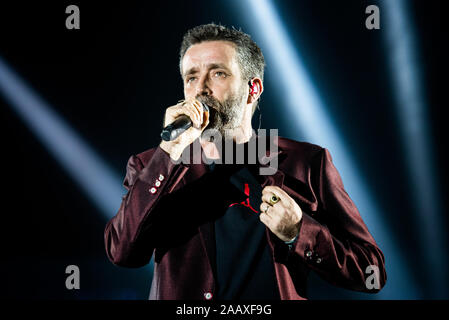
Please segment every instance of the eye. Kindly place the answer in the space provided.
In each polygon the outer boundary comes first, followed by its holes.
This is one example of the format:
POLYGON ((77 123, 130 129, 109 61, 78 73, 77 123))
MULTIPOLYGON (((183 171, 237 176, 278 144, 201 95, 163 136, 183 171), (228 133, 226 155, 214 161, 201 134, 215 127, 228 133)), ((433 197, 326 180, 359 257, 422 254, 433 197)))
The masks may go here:
POLYGON ((223 78, 227 76, 226 73, 225 73, 221 71, 217 71, 216 73, 215 71, 215 77, 219 77, 223 78))
POLYGON ((193 82, 195 79, 196 81, 196 77, 190 77, 186 79, 186 82, 189 83, 193 82))

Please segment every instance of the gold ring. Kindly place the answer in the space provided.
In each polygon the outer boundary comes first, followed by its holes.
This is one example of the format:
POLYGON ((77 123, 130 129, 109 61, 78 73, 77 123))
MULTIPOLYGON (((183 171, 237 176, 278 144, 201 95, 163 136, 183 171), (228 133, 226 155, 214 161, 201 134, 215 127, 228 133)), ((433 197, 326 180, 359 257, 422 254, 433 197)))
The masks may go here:
POLYGON ((272 195, 272 196, 269 201, 271 205, 273 205, 277 203, 277 201, 278 203, 280 199, 275 195, 272 195))

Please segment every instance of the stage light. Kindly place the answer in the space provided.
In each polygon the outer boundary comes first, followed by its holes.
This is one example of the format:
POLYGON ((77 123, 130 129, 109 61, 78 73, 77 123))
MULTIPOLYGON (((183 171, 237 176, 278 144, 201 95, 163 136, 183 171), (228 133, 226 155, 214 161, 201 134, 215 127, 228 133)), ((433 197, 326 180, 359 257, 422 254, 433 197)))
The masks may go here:
POLYGON ((419 55, 419 48, 415 34, 413 20, 409 17, 410 11, 404 0, 381 1, 381 8, 385 22, 383 27, 390 67, 393 90, 395 94, 398 121, 402 136, 404 160, 408 169, 410 192, 410 199, 414 204, 415 209, 414 216, 419 227, 416 231, 417 236, 421 241, 418 256, 423 257, 428 266, 422 275, 427 277, 429 291, 426 296, 437 298, 447 297, 447 249, 445 245, 445 224, 441 202, 441 194, 438 187, 439 182, 436 175, 433 143, 428 125, 430 122, 426 111, 428 107, 426 101, 421 72, 421 59, 419 55))
POLYGON ((86 194, 103 214, 105 218, 110 219, 118 210, 122 196, 126 191, 122 186, 121 180, 94 151, 79 136, 62 118, 53 111, 51 107, 20 78, 0 56, 0 91, 7 102, 26 124, 32 132, 58 161, 61 165, 79 185, 86 194))
POLYGON ((387 284, 378 295, 370 296, 363 295, 363 298, 386 298, 400 299, 404 298, 413 299, 418 298, 417 289, 391 231, 383 220, 381 208, 373 198, 369 189, 351 157, 351 154, 330 117, 316 87, 308 73, 296 48, 285 26, 271 2, 266 0, 251 0, 245 1, 235 0, 236 12, 244 12, 241 25, 247 25, 247 30, 262 48, 267 61, 267 70, 275 79, 274 83, 280 103, 277 107, 286 106, 282 113, 285 114, 286 123, 290 124, 289 133, 292 138, 303 137, 310 142, 320 145, 329 149, 333 157, 334 162, 342 177, 346 189, 358 207, 362 216, 386 257, 386 267, 388 278, 387 284))

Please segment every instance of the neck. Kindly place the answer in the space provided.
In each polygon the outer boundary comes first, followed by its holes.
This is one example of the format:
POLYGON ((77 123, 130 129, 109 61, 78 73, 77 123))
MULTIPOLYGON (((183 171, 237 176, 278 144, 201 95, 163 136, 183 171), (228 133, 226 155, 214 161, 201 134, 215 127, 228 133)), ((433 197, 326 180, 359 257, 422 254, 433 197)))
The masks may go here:
MULTIPOLYGON (((249 127, 249 130, 245 130, 241 127, 239 127, 228 132, 232 133, 229 136, 233 137, 233 141, 237 144, 243 144, 249 141, 252 135, 252 127, 249 127)), ((200 141, 204 153, 208 159, 219 159, 220 155, 217 147, 215 143, 201 138, 200 141)))
POLYGON ((204 153, 208 159, 219 159, 220 157, 218 150, 214 142, 212 142, 201 139, 201 145, 204 153))

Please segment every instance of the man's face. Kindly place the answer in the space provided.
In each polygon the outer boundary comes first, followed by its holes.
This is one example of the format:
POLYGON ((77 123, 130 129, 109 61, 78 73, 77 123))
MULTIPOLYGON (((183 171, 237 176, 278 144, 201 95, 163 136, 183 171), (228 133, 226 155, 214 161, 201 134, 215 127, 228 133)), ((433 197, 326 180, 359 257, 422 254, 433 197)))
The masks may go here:
POLYGON ((217 129, 224 137, 227 129, 234 129, 241 125, 245 107, 247 104, 248 88, 247 84, 242 78, 233 43, 225 41, 207 41, 191 46, 184 55, 182 63, 182 75, 184 83, 184 90, 185 100, 195 98, 211 107, 209 124, 207 128, 217 129))

